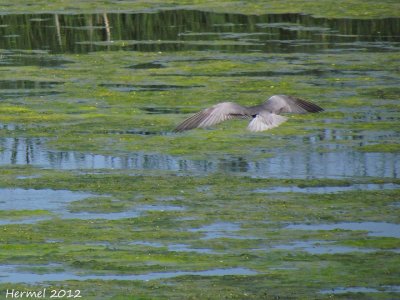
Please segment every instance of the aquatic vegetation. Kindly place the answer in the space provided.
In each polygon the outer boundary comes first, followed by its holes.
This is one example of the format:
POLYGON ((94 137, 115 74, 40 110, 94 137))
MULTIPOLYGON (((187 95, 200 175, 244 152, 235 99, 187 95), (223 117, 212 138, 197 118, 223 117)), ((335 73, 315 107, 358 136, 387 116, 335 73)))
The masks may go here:
POLYGON ((397 2, 345 1, 335 3, 298 1, 214 2, 206 1, 122 2, 68 2, 68 6, 58 1, 18 1, 12 4, 0 2, 1 18, 0 33, 0 72, 8 75, 0 84, 0 270, 0 298, 10 289, 26 290, 51 289, 80 290, 84 299, 275 299, 343 298, 372 296, 378 299, 393 299, 398 295, 399 262, 399 142, 400 130, 398 96, 399 26, 397 2), (243 105, 255 105, 274 94, 287 94, 313 101, 326 110, 319 114, 294 116, 282 126, 262 133, 246 132, 247 120, 238 120, 207 130, 198 129, 183 133, 173 133, 173 129, 188 116, 201 109, 222 101, 233 101, 243 105))
MULTIPOLYGON (((107 2, 101 1, 81 2, 73 0, 66 5, 61 1, 17 1, 11 5, 6 2, 1 5, 3 11, 10 12, 58 12, 62 11, 77 12, 95 12, 113 11, 117 5, 119 11, 152 11, 165 10, 173 8, 204 10, 210 11, 229 12, 233 13, 239 11, 244 14, 260 14, 260 12, 277 13, 302 13, 328 17, 357 17, 362 18, 385 17, 394 17, 398 16, 397 12, 398 4, 396 1, 387 1, 383 2, 352 0, 351 2, 340 0, 334 5, 329 1, 325 0, 317 3, 310 3, 306 1, 251 1, 243 3, 239 3, 229 0, 214 2, 204 0, 200 1, 182 0, 178 2, 173 0, 163 1, 137 1, 133 3, 128 2, 112 1, 107 2)), ((35 20, 39 22, 43 20, 39 18, 35 20)))
POLYGON ((360 147, 361 152, 362 151, 371 152, 400 152, 400 144, 377 144, 373 145, 368 145, 360 147))
POLYGON ((22 219, 27 217, 44 216, 51 214, 46 210, 1 210, 0 212, 0 216, 2 220, 6 219, 15 220, 22 219))
POLYGON ((69 204, 69 211, 74 212, 86 211, 87 212, 114 212, 123 211, 127 208, 124 204, 109 197, 91 197, 82 200, 78 200, 73 202, 69 204))

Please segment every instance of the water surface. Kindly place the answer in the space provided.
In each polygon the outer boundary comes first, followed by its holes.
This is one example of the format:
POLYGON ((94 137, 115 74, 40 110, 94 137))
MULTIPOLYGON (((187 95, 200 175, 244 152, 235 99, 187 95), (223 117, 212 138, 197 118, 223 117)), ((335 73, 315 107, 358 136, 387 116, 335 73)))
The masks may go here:
POLYGON ((400 293, 400 286, 383 286, 378 289, 377 288, 363 287, 339 287, 320 291, 321 294, 337 294, 358 293, 400 293))
POLYGON ((11 283, 27 283, 31 284, 44 282, 48 282, 72 280, 112 280, 145 281, 176 277, 181 276, 213 276, 244 275, 242 276, 251 275, 255 275, 258 273, 253 270, 245 268, 227 268, 213 269, 201 271, 184 271, 162 272, 156 272, 144 274, 106 275, 79 275, 72 272, 42 273, 40 274, 21 269, 21 267, 26 268, 30 266, 12 265, 0 265, 0 282, 11 283))
MULTIPOLYGON (((169 171, 178 175, 204 176, 214 174, 227 177, 236 175, 261 178, 342 179, 399 178, 400 152, 379 148, 375 151, 363 151, 365 147, 397 142, 400 136, 397 124, 400 120, 398 109, 398 68, 394 61, 400 49, 400 18, 358 19, 321 18, 298 14, 267 14, 259 15, 229 14, 190 10, 166 10, 147 13, 123 12, 83 14, 6 14, 0 14, 0 67, 5 76, 0 81, 0 107, 4 120, 0 127, 0 166, 5 169, 26 166, 62 171, 78 170, 85 174, 107 172, 107 169, 127 170, 146 176, 149 170, 169 171), (279 147, 260 146, 244 154, 221 153, 215 156, 202 153, 196 157, 175 155, 154 148, 152 152, 99 149, 85 152, 70 148, 66 151, 50 147, 53 133, 60 138, 70 128, 51 128, 52 124, 40 118, 50 113, 70 120, 92 111, 106 118, 104 128, 81 132, 89 137, 94 133, 112 141, 128 138, 164 138, 172 142, 186 136, 170 132, 171 128, 153 129, 119 124, 115 115, 126 109, 134 109, 150 120, 168 120, 203 107, 199 95, 213 99, 242 98, 258 99, 277 92, 303 94, 326 107, 326 111, 301 129, 299 135, 269 132, 262 136, 266 145, 276 143, 279 147), (7 123, 8 111, 22 114, 25 108, 37 114, 37 121, 7 123), (108 119, 116 123, 109 127, 108 119), (86 88, 94 89, 86 95, 86 88)), ((247 276, 266 275, 257 277, 261 287, 263 278, 270 284, 270 272, 279 268, 278 291, 290 290, 296 284, 312 280, 298 275, 303 267, 318 271, 314 290, 324 294, 398 292, 398 286, 346 287, 345 278, 356 278, 337 263, 339 255, 344 254, 358 271, 361 267, 371 279, 375 271, 366 268, 359 256, 368 255, 370 265, 379 265, 383 260, 392 262, 398 251, 394 240, 400 238, 400 225, 384 221, 394 216, 381 216, 380 222, 341 222, 334 224, 317 224, 322 219, 313 219, 302 225, 311 216, 291 211, 289 220, 285 212, 257 212, 273 197, 284 199, 279 204, 285 206, 285 195, 268 193, 288 192, 321 194, 363 190, 379 191, 399 189, 396 183, 302 188, 279 186, 257 191, 266 192, 238 207, 239 199, 214 209, 213 197, 230 193, 211 182, 203 182, 196 192, 204 195, 204 203, 187 203, 190 199, 161 194, 156 188, 148 197, 165 203, 132 206, 121 212, 72 212, 68 210, 70 202, 83 200, 94 194, 64 190, 15 188, 20 181, 36 179, 34 175, 18 176, 15 182, 0 189, 0 210, 48 210, 51 215, 0 220, 0 225, 9 231, 10 246, 24 254, 2 253, 7 257, 33 254, 28 258, 35 263, 44 258, 34 253, 30 242, 12 244, 19 234, 19 223, 27 223, 27 234, 47 232, 46 224, 32 224, 55 216, 59 218, 96 219, 107 227, 79 228, 86 233, 85 250, 79 250, 82 242, 71 237, 72 247, 56 236, 45 241, 56 257, 67 257, 79 263, 85 252, 94 253, 90 245, 134 245, 162 252, 172 271, 164 272, 163 264, 154 273, 121 275, 109 269, 113 251, 93 259, 103 273, 99 275, 85 269, 71 270, 63 265, 0 265, 0 282, 33 284, 49 281, 84 280, 153 280, 183 276, 217 276, 242 275, 243 285, 247 276), (363 230, 369 239, 384 237, 390 250, 341 246, 335 241, 324 243, 321 230, 363 230), (250 223, 269 222, 269 216, 281 220, 274 224, 275 244, 258 248, 270 231, 263 232, 263 226, 254 228, 254 236, 246 235, 250 229, 239 213, 232 219, 230 208, 247 214, 250 223), (112 229, 119 223, 123 231, 125 222, 133 232, 126 240, 106 242, 108 226, 112 229), (197 262, 208 256, 219 256, 211 269, 200 271, 197 262), (145 236, 155 223, 161 240, 145 236), (200 248, 189 238, 182 238, 182 233, 192 236, 201 235, 200 248), (193 270, 183 271, 180 261, 193 261, 193 270), (335 276, 336 288, 329 291, 331 276, 335 276), (104 231, 100 241, 95 233, 90 230, 104 231), (180 226, 175 231, 170 228, 177 220, 180 226), (329 254, 321 261, 314 255, 329 254), (314 241, 298 235, 309 236, 311 230, 314 241), (293 222, 279 231, 279 224, 287 224, 293 222), (333 269, 327 276, 326 266, 333 269), (251 268, 258 262, 257 272, 251 268), (164 221, 169 232, 163 231, 164 221)), ((315 207, 315 216, 325 215, 323 208, 315 207)), ((381 273, 384 283, 391 279, 391 274, 381 273)), ((393 199, 393 211, 399 208, 398 199, 393 199)), ((375 209, 356 203, 357 209, 375 209)), ((117 260, 132 262, 121 256, 117 260)), ((243 142, 239 135, 235 143, 243 142)))
MULTIPOLYGON (((283 152, 272 157, 257 160, 245 157, 229 156, 225 158, 212 158, 200 160, 195 160, 166 154, 138 152, 132 153, 125 153, 118 155, 107 155, 84 153, 73 151, 50 150, 46 145, 46 139, 38 138, 0 138, 0 145, 3 149, 0 153, 0 165, 31 165, 45 168, 58 169, 122 169, 145 170, 165 170, 181 172, 190 172, 194 174, 206 174, 219 172, 234 173, 239 173, 246 176, 265 178, 319 178, 380 177, 398 178, 400 174, 400 153, 382 153, 376 152, 372 153, 356 151, 315 152, 312 144, 300 152, 295 150, 283 152)), ((395 188, 390 186, 382 186, 382 188, 395 188)))
POLYGON ((294 224, 284 227, 288 229, 301 230, 333 230, 337 229, 348 230, 352 230, 367 231, 369 236, 387 237, 400 238, 400 224, 391 223, 383 222, 340 222, 342 223, 328 224, 294 224))
POLYGON ((167 10, 150 13, 109 13, 87 14, 6 14, 0 16, 0 37, 0 49, 17 50, 34 50, 49 51, 53 53, 85 53, 102 50, 167 51, 198 50, 203 51, 216 50, 234 52, 252 52, 285 53, 298 52, 305 53, 327 51, 398 51, 400 46, 400 21, 396 18, 387 18, 368 20, 348 19, 332 19, 320 18, 299 14, 274 14, 258 15, 228 14, 189 10, 167 10))

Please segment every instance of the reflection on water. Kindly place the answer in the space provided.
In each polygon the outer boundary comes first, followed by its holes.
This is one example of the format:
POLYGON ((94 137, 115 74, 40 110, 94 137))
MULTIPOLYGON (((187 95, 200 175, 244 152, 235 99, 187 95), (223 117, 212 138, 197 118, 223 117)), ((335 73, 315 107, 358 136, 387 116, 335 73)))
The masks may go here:
POLYGON ((332 186, 310 187, 286 186, 278 186, 262 189, 258 189, 254 192, 265 193, 284 193, 288 192, 301 193, 313 193, 318 194, 335 193, 349 191, 381 190, 400 189, 400 184, 386 183, 388 184, 373 184, 367 183, 369 184, 353 184, 349 186, 332 186))
POLYGON ((303 251, 308 253, 317 255, 324 254, 336 254, 357 252, 368 253, 379 251, 383 251, 381 249, 361 248, 346 246, 336 245, 332 245, 331 243, 324 241, 294 241, 293 243, 287 244, 276 245, 271 248, 286 250, 289 251, 303 251))
POLYGON ((400 293, 400 286, 382 286, 378 288, 380 289, 365 287, 339 287, 331 289, 322 290, 318 293, 323 294, 337 294, 358 293, 400 293))
POLYGON ((207 171, 207 162, 203 161, 192 161, 174 157, 170 155, 157 154, 135 153, 123 156, 117 156, 93 154, 82 153, 73 151, 52 151, 46 149, 44 140, 40 138, 5 138, 0 140, 0 146, 4 149, 0 154, 0 165, 9 164, 23 165, 27 164, 39 166, 46 168, 65 169, 137 169, 172 170, 179 171, 192 170, 207 171))
POLYGON ((139 241, 135 241, 130 243, 132 245, 140 245, 158 248, 167 247, 168 251, 175 252, 191 252, 211 254, 216 254, 217 252, 212 249, 208 248, 195 248, 190 245, 186 244, 165 244, 158 242, 139 241))
POLYGON ((76 192, 65 190, 59 190, 43 189, 39 190, 31 189, 9 188, 1 188, 0 191, 1 198, 0 205, 0 210, 40 210, 44 209, 56 213, 62 211, 64 206, 69 202, 80 200, 92 196, 90 193, 76 192))
MULTIPOLYGON (((166 278, 171 278, 181 276, 195 275, 200 276, 215 276, 238 275, 257 275, 256 271, 250 269, 238 267, 234 268, 218 269, 213 269, 202 271, 182 271, 160 272, 156 272, 144 274, 104 275, 80 275, 70 272, 63 271, 61 272, 51 272, 53 267, 49 265, 50 273, 31 273, 30 268, 38 266, 32 265, 0 265, 0 282, 19 283, 21 282, 30 284, 48 281, 82 280, 127 280, 131 281, 135 280, 142 281, 154 280, 166 278)), ((46 265, 40 267, 46 268, 46 265)))
MULTIPOLYGON (((62 218, 96 219, 115 219, 137 217, 141 213, 129 210, 116 213, 89 213, 85 212, 73 213, 68 211, 67 207, 70 202, 84 199, 93 195, 89 193, 79 192, 74 192, 67 190, 61 190, 41 189, 37 190, 33 189, 9 188, 0 188, 0 210, 45 210, 62 218)), ((6 219, 0 220, 0 225, 11 224, 19 224, 34 223, 40 221, 51 219, 52 215, 27 216, 27 217, 15 219, 6 219)))
POLYGON ((398 178, 400 167, 400 153, 369 153, 354 151, 347 149, 331 152, 318 152, 312 149, 312 145, 302 151, 288 151, 269 158, 254 160, 242 157, 210 158, 206 160, 192 160, 166 154, 156 154, 137 152, 116 156, 84 153, 73 151, 57 151, 47 149, 45 140, 41 138, 0 138, 0 165, 33 165, 45 168, 64 169, 122 169, 145 170, 164 170, 202 174, 221 172, 230 173, 239 173, 246 176, 269 178, 327 178, 360 177, 366 176, 398 178))
MULTIPOLYGON (((15 50, 0 50, 0 55, 1 57, 0 62, 0 66, 38 66, 52 68, 62 68, 64 64, 72 63, 64 58, 63 58, 52 55, 48 55, 47 52, 38 51, 21 51, 17 49, 15 50)), ((2 40, 0 39, 0 45, 2 40)))
POLYGON ((342 223, 328 224, 293 224, 285 227, 286 229, 303 230, 333 230, 337 229, 348 230, 353 230, 368 231, 368 235, 373 236, 389 237, 400 238, 400 224, 389 223, 383 222, 340 222, 342 223))
POLYGON ((398 177, 398 170, 400 170, 400 154, 388 153, 363 153, 355 152, 339 152, 323 153, 313 152, 307 153, 301 152, 286 154, 257 162, 251 164, 251 168, 256 171, 254 176, 288 178, 299 178, 324 177, 328 178, 355 177, 371 176, 372 177, 398 177))
POLYGON ((169 244, 168 247, 168 251, 175 252, 192 252, 204 254, 216 254, 217 252, 211 249, 207 248, 194 248, 190 245, 184 244, 169 244))
POLYGON ((63 82, 47 81, 42 81, 22 80, 0 80, 0 89, 40 89, 53 88, 62 83, 63 82))
POLYGON ((104 13, 79 15, 69 14, 9 14, 0 16, 0 49, 31 50, 41 50, 56 53, 85 53, 92 51, 109 49, 114 50, 122 49, 144 51, 210 50, 210 49, 239 52, 259 51, 270 52, 312 52, 331 49, 350 50, 398 51, 400 39, 400 18, 386 18, 370 20, 344 19, 327 19, 298 14, 247 15, 184 10, 167 10, 150 13, 104 13))
POLYGON ((43 81, 21 80, 0 80, 0 99, 11 98, 17 98, 31 96, 38 96, 55 95, 60 93, 60 92, 53 90, 59 85, 63 82, 43 81))
POLYGON ((189 229, 189 231, 194 232, 200 232, 204 234, 205 235, 201 238, 203 239, 207 239, 230 238, 249 238, 248 236, 244 237, 234 234, 234 232, 239 231, 242 227, 238 224, 230 222, 216 222, 211 224, 203 226, 199 228, 195 228, 189 229))
MULTIPOLYGON (((76 218, 83 219, 103 219, 112 220, 137 217, 142 214, 149 211, 181 211, 186 209, 182 206, 166 205, 141 205, 119 212, 87 212, 83 211, 79 212, 71 212, 68 208, 68 204, 74 201, 78 201, 93 196, 93 194, 81 192, 75 192, 67 190, 35 189, 7 188, 0 188, 0 210, 45 210, 61 218, 66 219, 76 218)), ((16 219, 10 219, 0 220, 0 225, 9 224, 20 224, 33 223, 44 220, 51 219, 52 215, 28 216, 24 217, 16 219)))

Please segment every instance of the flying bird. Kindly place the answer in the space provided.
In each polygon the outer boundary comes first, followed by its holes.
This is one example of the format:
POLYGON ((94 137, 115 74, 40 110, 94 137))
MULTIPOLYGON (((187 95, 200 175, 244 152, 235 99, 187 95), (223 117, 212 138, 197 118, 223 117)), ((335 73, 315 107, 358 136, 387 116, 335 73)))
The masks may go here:
POLYGON ((180 132, 196 128, 206 128, 230 119, 246 118, 251 120, 247 128, 250 131, 255 132, 267 130, 278 126, 289 119, 281 115, 283 113, 294 113, 298 114, 309 113, 314 113, 323 111, 323 108, 311 102, 295 97, 284 95, 273 95, 263 103, 259 105, 247 107, 231 102, 225 102, 219 103, 211 107, 205 109, 188 118, 175 128, 174 132, 180 132))

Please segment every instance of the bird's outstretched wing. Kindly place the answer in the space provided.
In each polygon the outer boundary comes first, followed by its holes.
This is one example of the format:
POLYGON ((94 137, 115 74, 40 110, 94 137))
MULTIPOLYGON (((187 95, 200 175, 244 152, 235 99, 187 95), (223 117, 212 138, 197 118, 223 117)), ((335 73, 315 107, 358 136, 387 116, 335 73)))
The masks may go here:
POLYGON ((267 100, 262 106, 268 111, 275 114, 286 113, 305 113, 309 112, 313 113, 323 111, 321 107, 311 102, 298 98, 290 96, 284 95, 274 95, 267 100))
POLYGON ((188 118, 175 128, 174 132, 179 132, 196 128, 203 128, 211 126, 230 119, 237 118, 249 118, 252 116, 247 112, 247 108, 232 102, 224 102, 215 105, 209 108, 203 110, 188 118))

